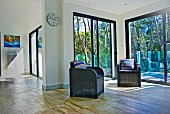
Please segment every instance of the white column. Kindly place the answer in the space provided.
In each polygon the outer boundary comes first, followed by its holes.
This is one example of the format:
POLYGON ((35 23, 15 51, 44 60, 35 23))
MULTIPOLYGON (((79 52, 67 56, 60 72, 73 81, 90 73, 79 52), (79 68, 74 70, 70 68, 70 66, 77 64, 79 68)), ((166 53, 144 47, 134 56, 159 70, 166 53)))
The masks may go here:
POLYGON ((43 53, 43 89, 45 90, 49 90, 54 89, 61 88, 65 87, 64 83, 63 68, 63 43, 62 20, 63 0, 43 0, 43 5, 42 9, 43 13, 43 32, 42 30, 43 34, 42 40, 43 39, 42 43, 43 43, 42 47, 43 53), (60 18, 60 22, 58 26, 50 26, 47 22, 47 15, 50 13, 55 13, 60 18))

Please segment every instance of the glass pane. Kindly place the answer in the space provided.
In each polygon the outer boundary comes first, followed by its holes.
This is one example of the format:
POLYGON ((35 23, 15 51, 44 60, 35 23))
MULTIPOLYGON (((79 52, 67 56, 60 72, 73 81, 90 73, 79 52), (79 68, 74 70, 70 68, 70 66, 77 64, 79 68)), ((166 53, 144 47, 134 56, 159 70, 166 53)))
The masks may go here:
POLYGON ((111 28, 110 23, 105 22, 101 21, 99 21, 98 24, 98 35, 99 39, 98 37, 99 43, 99 65, 102 69, 103 68, 105 76, 111 76, 111 70, 112 72, 111 67, 112 63, 111 59, 112 61, 111 56, 111 36, 110 38, 111 34, 111 30, 110 32, 111 28))
POLYGON ((83 61, 87 64, 85 65, 90 65, 91 67, 92 63, 91 56, 92 55, 91 44, 91 19, 77 16, 74 16, 74 35, 75 43, 74 41, 75 45, 75 59, 79 61, 83 61))
POLYGON ((166 48, 167 48, 167 82, 170 82, 170 44, 168 44, 166 48))
MULTIPOLYGON (((167 82, 170 83, 170 44, 167 44, 167 48, 166 46, 167 50, 167 74, 168 72, 167 77, 167 82)), ((168 13, 166 13, 166 28, 167 40, 170 41, 170 12, 168 13)))
POLYGON ((41 33, 42 29, 41 27, 38 31, 38 57, 39 71, 39 77, 42 77, 42 31, 41 33))
POLYGON ((92 51, 91 50, 91 19, 86 18, 82 17, 74 16, 74 37, 75 43, 74 41, 75 45, 75 59, 79 61, 84 61, 86 64, 91 66, 92 65, 91 58, 92 51))
POLYGON ((170 12, 168 13, 166 13, 166 29, 167 31, 166 30, 167 36, 167 40, 170 41, 170 12))
POLYGON ((163 32, 163 28, 162 15, 158 15, 156 16, 150 17, 142 19, 135 21, 129 23, 129 29, 131 44, 130 46, 131 50, 131 58, 135 58, 136 59, 138 64, 140 64, 141 67, 142 79, 158 81, 164 81, 164 67, 163 63, 164 59, 164 47, 163 32))
POLYGON ((93 54, 94 58, 94 66, 97 67, 98 65, 98 58, 97 54, 98 56, 97 52, 98 54, 97 49, 97 22, 95 19, 93 22, 93 47, 94 53, 93 51, 94 56, 93 54))
POLYGON ((36 53, 36 33, 34 33, 33 35, 32 33, 31 42, 31 56, 32 54, 31 58, 32 56, 32 62, 31 60, 32 64, 32 74, 37 75, 37 66, 36 53))
MULTIPOLYGON (((112 77, 113 79, 117 77, 116 71, 117 72, 115 69, 115 66, 117 66, 116 62, 114 62, 117 61, 117 57, 115 55, 115 52, 117 52, 117 50, 115 50, 115 47, 114 49, 116 41, 115 40, 111 40, 112 44, 112 48, 111 46, 112 50, 112 77), (116 59, 115 61, 115 56, 116 58, 116 59)), ((114 30, 115 31, 114 25, 115 24, 111 23, 111 39, 116 39, 114 38, 115 36, 114 30)))

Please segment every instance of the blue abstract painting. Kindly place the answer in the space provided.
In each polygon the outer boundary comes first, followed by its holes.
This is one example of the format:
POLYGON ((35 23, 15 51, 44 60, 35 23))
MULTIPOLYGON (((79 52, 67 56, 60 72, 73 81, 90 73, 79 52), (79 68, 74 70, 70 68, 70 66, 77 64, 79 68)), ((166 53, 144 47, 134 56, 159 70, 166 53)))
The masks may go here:
POLYGON ((19 49, 20 45, 20 36, 6 35, 4 35, 4 47, 18 47, 19 49))

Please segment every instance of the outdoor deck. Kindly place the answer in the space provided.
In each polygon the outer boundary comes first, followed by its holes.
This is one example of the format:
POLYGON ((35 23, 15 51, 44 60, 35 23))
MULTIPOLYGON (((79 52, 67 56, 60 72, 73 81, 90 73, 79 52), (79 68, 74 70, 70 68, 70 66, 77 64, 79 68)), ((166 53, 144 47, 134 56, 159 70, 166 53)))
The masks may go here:
MULTIPOLYGON (((145 73, 141 73, 141 78, 146 80, 159 81, 163 82, 164 80, 164 73, 162 72, 143 72, 145 73)), ((168 73, 167 78, 167 82, 170 82, 170 73, 168 73)))

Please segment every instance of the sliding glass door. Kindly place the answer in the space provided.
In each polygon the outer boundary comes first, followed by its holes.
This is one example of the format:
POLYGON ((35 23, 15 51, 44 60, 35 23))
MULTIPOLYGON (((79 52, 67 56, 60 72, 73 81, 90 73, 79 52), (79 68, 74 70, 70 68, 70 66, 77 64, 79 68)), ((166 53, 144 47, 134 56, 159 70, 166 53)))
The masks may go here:
MULTIPOLYGON (((116 71, 114 65, 113 67, 112 61, 114 61, 116 57, 112 59, 112 40, 115 40, 115 29, 112 28, 115 26, 115 21, 112 21, 95 17, 91 16, 83 15, 85 14, 74 13, 74 51, 75 59, 79 61, 83 61, 87 64, 86 65, 92 66, 96 66, 94 67, 100 66, 104 71, 105 76, 114 77, 112 72, 113 68, 115 72, 116 71), (113 25, 114 25, 113 27, 110 26, 113 25)), ((113 51, 116 52, 116 50, 113 51)), ((113 47, 115 46, 114 44, 113 47)))
POLYGON ((42 29, 41 26, 40 26, 29 34, 29 47, 30 63, 30 74, 34 75, 38 77, 42 77, 42 39, 41 35, 42 37, 41 33, 42 29))
POLYGON ((112 48, 111 44, 112 46, 111 41, 111 23, 110 23, 103 21, 98 21, 98 39, 99 43, 98 41, 99 53, 99 66, 104 69, 105 74, 108 75, 112 75, 112 48))
POLYGON ((158 15, 154 16, 142 19, 135 21, 130 22, 129 24, 131 40, 131 58, 134 58, 138 60, 140 64, 141 68, 142 75, 142 79, 152 80, 159 81, 164 81, 164 70, 162 70, 164 59, 164 53, 163 32, 162 16, 161 15, 158 15), (138 58, 136 57, 140 57, 140 59, 138 58))
POLYGON ((38 75, 37 68, 37 57, 36 53, 37 55, 37 51, 36 38, 37 40, 36 36, 36 32, 35 32, 31 34, 30 41, 30 43, 31 47, 30 45, 31 57, 31 73, 32 75, 36 75, 37 76, 38 75))
POLYGON ((136 59, 138 64, 140 64, 141 70, 141 75, 143 80, 151 81, 156 82, 164 82, 162 83, 170 82, 169 79, 170 67, 170 58, 169 60, 170 52, 170 47, 169 45, 170 41, 169 37, 170 29, 170 19, 169 12, 165 12, 167 11, 167 8, 164 12, 164 10, 145 15, 138 17, 132 19, 126 20, 126 39, 127 51, 126 49, 127 58, 134 58, 136 59))

